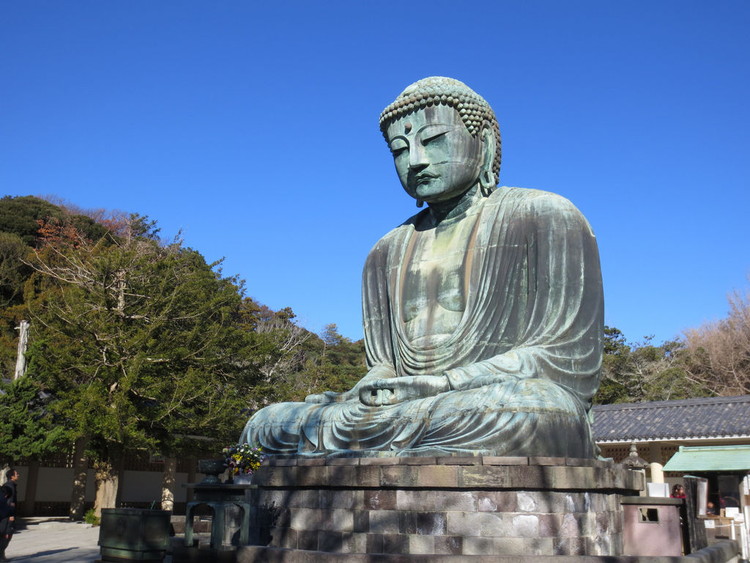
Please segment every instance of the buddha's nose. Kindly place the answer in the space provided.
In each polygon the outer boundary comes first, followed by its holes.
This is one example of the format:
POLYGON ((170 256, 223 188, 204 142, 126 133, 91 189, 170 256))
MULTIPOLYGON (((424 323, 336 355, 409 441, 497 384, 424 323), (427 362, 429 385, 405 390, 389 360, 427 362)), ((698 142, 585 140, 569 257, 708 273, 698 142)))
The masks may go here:
POLYGON ((418 169, 426 167, 428 163, 425 152, 424 148, 417 144, 410 148, 409 155, 409 167, 412 169, 418 169))

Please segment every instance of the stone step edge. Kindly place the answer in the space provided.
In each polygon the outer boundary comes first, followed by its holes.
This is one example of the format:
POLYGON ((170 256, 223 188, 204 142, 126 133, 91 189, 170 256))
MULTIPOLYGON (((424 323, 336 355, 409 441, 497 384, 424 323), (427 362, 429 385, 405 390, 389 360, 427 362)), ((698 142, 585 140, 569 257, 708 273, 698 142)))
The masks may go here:
POLYGON ((553 457, 510 457, 488 456, 473 456, 459 457, 455 456, 435 457, 431 456, 415 457, 382 456, 366 457, 321 457, 269 455, 262 461, 262 466, 280 467, 340 466, 429 465, 501 466, 529 466, 538 465, 551 466, 592 467, 605 467, 620 466, 609 459, 600 459, 553 457))
POLYGON ((556 556, 480 555, 469 555, 431 554, 427 555, 342 553, 330 553, 263 546, 248 546, 240 547, 237 552, 237 563, 248 563, 258 561, 270 563, 307 563, 337 560, 355 563, 395 563, 419 561, 441 561, 452 562, 469 561, 473 563, 605 563, 714 563, 736 561, 740 553, 739 544, 733 540, 724 540, 688 556, 672 557, 668 556, 656 557, 622 555, 618 556, 576 556, 560 555, 556 556))

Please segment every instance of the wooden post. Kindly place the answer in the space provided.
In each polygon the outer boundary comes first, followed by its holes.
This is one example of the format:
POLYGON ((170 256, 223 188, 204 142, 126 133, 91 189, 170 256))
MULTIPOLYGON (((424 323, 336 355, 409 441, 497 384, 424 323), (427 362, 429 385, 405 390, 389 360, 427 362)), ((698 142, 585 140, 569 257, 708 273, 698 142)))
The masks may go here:
POLYGON ((699 488, 698 483, 706 479, 693 476, 683 476, 685 485, 686 499, 686 520, 689 538, 689 553, 694 553, 708 546, 704 521, 698 519, 698 511, 699 501, 698 494, 699 488))
MULTIPOLYGON (((188 459, 188 468, 187 483, 195 483, 197 478, 196 473, 197 459, 191 455, 188 459)), ((187 488, 186 495, 186 502, 190 502, 194 500, 194 490, 191 486, 191 488, 187 488)))

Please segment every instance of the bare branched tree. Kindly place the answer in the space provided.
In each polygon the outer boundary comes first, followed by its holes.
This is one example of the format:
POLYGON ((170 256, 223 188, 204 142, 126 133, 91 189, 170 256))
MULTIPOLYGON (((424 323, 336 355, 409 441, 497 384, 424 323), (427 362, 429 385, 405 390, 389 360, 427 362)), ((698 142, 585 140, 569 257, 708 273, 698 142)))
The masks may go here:
POLYGON ((296 357, 296 353, 304 342, 310 337, 310 333, 303 328, 293 323, 291 319, 283 319, 276 317, 268 320, 260 321, 256 328, 256 333, 273 335, 276 348, 273 355, 269 354, 266 362, 259 368, 269 383, 276 378, 287 376, 297 369, 299 358, 296 357))
POLYGON ((726 396, 746 394, 750 393, 750 291, 741 292, 737 291, 729 296, 729 313, 726 319, 707 323, 697 328, 685 331, 686 343, 690 356, 687 366, 688 377, 696 383, 710 390, 717 395, 726 396))

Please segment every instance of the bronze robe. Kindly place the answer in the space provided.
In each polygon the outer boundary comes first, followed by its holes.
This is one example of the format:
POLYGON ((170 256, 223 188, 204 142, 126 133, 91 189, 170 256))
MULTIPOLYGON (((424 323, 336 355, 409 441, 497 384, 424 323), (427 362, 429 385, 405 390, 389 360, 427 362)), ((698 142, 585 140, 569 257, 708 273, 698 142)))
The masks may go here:
POLYGON ((369 407, 356 400, 334 403, 283 403, 264 408, 249 420, 240 440, 258 444, 270 453, 369 455, 498 455, 592 457, 596 452, 587 417, 592 397, 598 387, 602 357, 603 303, 601 276, 596 240, 586 220, 568 200, 550 193, 516 188, 500 188, 474 205, 464 220, 473 222, 464 265, 465 308, 454 334, 436 346, 418 346, 409 340, 402 319, 404 272, 411 239, 430 211, 421 212, 380 240, 368 256, 363 275, 363 314, 369 379, 386 376, 447 375, 452 390, 437 395, 382 407, 369 407))

